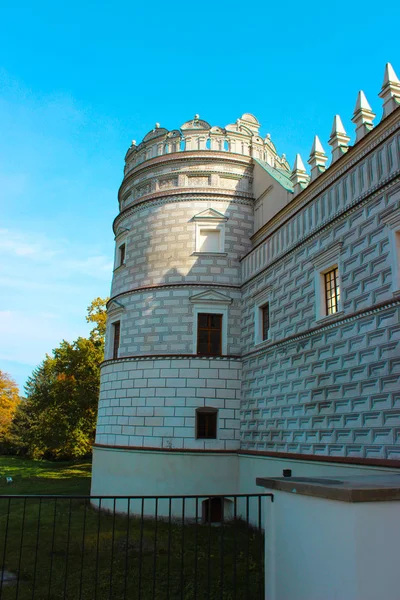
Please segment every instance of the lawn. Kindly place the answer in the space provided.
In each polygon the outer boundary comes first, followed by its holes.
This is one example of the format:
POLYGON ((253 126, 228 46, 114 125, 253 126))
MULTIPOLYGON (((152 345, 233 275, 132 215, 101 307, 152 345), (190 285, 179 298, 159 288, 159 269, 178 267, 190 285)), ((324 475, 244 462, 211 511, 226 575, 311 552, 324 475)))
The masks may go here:
POLYGON ((9 494, 73 494, 90 495, 91 469, 91 460, 81 460, 73 463, 67 462, 35 461, 18 457, 6 456, 0 456, 0 495, 9 494), (13 483, 7 484, 6 477, 12 477, 13 483))
POLYGON ((263 534, 240 519, 228 521, 220 526, 175 520, 147 518, 142 519, 136 514, 125 515, 96 509, 87 499, 49 498, 8 499, 5 494, 89 494, 91 462, 83 461, 75 464, 38 462, 3 456, 0 460, 1 487, 0 492, 0 565, 18 578, 13 585, 0 588, 1 600, 56 600, 60 599, 79 600, 222 600, 253 600, 262 598, 263 576, 263 534), (5 476, 13 477, 13 484, 5 484, 5 476))

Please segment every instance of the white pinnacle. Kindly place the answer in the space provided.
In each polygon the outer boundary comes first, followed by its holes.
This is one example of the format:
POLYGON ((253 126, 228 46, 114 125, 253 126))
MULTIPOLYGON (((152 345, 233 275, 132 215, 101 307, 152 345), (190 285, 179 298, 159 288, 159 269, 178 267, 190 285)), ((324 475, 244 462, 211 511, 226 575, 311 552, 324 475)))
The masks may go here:
POLYGON ((314 139, 313 145, 311 151, 311 156, 314 154, 318 153, 319 154, 325 154, 325 152, 320 141, 318 136, 316 135, 314 139))
POLYGON ((328 142, 332 149, 332 163, 339 159, 342 155, 346 153, 348 149, 348 143, 350 139, 347 135, 339 114, 334 116, 332 129, 330 138, 328 142))
POLYGON ((371 111, 372 113, 372 110, 364 93, 361 89, 358 94, 356 105, 354 110, 354 114, 355 113, 362 109, 371 111))
POLYGON ((383 118, 389 116, 400 104, 400 82, 391 64, 387 62, 385 69, 384 79, 381 91, 380 90, 379 96, 383 101, 383 118))
POLYGON ((303 162, 301 158, 300 154, 296 154, 292 172, 290 178, 293 185, 293 191, 295 195, 301 192, 308 184, 310 179, 307 173, 303 162))
POLYGON ((356 142, 360 141, 368 132, 372 130, 373 126, 373 121, 376 115, 373 112, 369 104, 363 91, 360 91, 358 95, 356 104, 353 116, 352 121, 356 126, 356 142))
POLYGON ((331 132, 331 137, 335 135, 336 134, 346 134, 343 124, 339 115, 335 115, 331 132))
POLYGON ((383 87, 389 83, 397 83, 399 84, 400 82, 391 64, 392 63, 387 63, 385 69, 385 71, 383 83, 382 87, 383 87))
POLYGON ((306 169, 303 162, 300 154, 298 153, 296 156, 295 161, 293 167, 293 172, 298 171, 302 171, 306 172, 306 169))

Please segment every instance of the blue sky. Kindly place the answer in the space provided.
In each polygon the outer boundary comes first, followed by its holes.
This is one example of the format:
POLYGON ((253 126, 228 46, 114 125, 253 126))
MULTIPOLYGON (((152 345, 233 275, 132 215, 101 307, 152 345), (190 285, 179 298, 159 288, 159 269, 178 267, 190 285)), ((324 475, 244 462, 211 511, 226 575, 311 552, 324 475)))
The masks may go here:
POLYGON ((279 153, 285 152, 291 165, 297 151, 307 161, 314 134, 318 134, 326 150, 334 114, 340 114, 349 135, 355 139, 351 118, 359 88, 364 90, 379 122, 382 104, 377 95, 381 86, 385 63, 389 61, 400 76, 399 25, 400 10, 396 6, 346 2, 326 3, 208 2, 197 3, 163 2, 18 2, 3 2, 0 27, 0 364, 22 386, 34 367, 64 338, 70 341, 87 333, 86 308, 94 297, 109 294, 113 255, 112 220, 117 212, 117 192, 122 176, 124 156, 132 138, 139 141, 156 123, 173 130, 197 113, 213 125, 226 126, 247 111, 255 114, 262 124, 262 134, 270 133, 279 153))

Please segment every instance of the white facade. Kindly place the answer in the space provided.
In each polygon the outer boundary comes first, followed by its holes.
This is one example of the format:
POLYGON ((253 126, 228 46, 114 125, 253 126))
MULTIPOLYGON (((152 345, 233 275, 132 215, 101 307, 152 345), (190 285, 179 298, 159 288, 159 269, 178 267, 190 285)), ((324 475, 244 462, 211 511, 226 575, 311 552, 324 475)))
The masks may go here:
POLYGON ((398 89, 390 79, 381 90, 386 115, 374 129, 363 98, 358 100, 354 117, 358 139, 351 148, 338 115, 331 135, 332 163, 325 169, 327 158, 317 137, 310 156, 311 180, 298 156, 292 172, 283 154, 280 158, 269 137, 260 138, 258 120, 247 114, 222 130, 196 118, 171 133, 157 125, 137 147, 134 142, 126 155, 125 176, 119 192, 120 211, 114 222, 116 255, 108 319, 93 469, 92 494, 193 494, 244 493, 255 491, 255 476, 273 475, 282 464, 298 474, 331 474, 333 470, 397 469, 400 465, 400 326, 399 322, 400 206, 400 114, 398 89), (199 314, 217 315, 222 328, 219 355, 198 354, 199 314), (216 436, 199 437, 196 422, 200 408, 217 409, 216 436), (327 314, 325 273, 337 269, 337 285, 340 292, 335 312, 327 314), (267 333, 263 310, 268 305, 269 329, 267 333))

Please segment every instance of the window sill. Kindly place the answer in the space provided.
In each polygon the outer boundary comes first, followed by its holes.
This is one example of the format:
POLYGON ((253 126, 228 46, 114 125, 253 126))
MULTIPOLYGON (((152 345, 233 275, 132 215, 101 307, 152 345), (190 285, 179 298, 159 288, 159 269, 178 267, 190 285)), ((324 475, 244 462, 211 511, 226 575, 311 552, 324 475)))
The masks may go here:
POLYGON ((257 349, 259 349, 267 346, 271 344, 273 339, 269 338, 268 339, 258 342, 255 343, 254 346, 257 349))
POLYGON ((119 265, 119 266, 115 268, 113 272, 115 273, 119 271, 121 271, 126 268, 126 263, 121 264, 123 265, 119 265))
POLYGON ((316 320, 315 322, 319 325, 333 321, 340 317, 344 315, 344 311, 342 310, 330 315, 325 315, 317 319, 316 320))
POLYGON ((203 252, 197 251, 192 253, 192 256, 226 256, 229 254, 226 252, 203 252))
POLYGON ((399 297, 400 295, 400 289, 396 289, 398 290, 394 290, 393 293, 393 297, 399 297))

